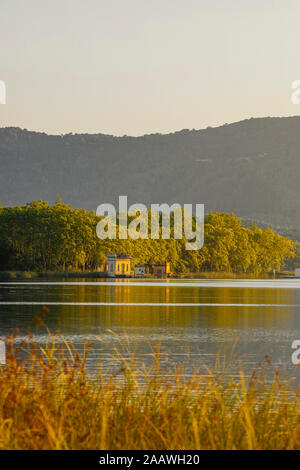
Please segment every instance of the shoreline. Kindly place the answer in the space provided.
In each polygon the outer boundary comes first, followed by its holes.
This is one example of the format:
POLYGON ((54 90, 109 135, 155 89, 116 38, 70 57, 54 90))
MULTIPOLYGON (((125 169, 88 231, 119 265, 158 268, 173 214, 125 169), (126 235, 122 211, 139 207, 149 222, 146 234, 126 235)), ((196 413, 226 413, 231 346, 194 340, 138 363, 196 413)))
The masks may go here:
MULTIPOLYGON (((56 279, 63 279, 67 278, 72 279, 84 278, 107 279, 116 279, 113 277, 108 277, 107 272, 85 271, 52 271, 48 272, 28 271, 18 271, 13 270, 11 271, 0 271, 0 280, 12 280, 49 279, 49 278, 56 279)), ((274 275, 270 273, 265 273, 258 275, 251 273, 214 272, 205 271, 197 273, 190 272, 184 273, 179 273, 172 275, 172 278, 179 279, 191 278, 196 279, 258 279, 256 280, 265 279, 274 279, 274 275)), ((276 273, 275 279, 286 278, 295 278, 292 273, 285 272, 283 273, 276 273)), ((163 279, 168 277, 157 277, 149 275, 145 278, 154 279, 163 279)), ((133 275, 126 277, 128 279, 139 279, 133 275)))

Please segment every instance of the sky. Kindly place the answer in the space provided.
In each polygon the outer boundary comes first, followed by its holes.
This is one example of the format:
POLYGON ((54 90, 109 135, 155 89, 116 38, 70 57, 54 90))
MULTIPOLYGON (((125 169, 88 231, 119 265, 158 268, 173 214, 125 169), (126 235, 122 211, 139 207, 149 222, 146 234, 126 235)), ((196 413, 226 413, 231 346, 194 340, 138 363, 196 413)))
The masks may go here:
POLYGON ((292 82, 300 79, 299 45, 300 41, 300 0, 42 0, 0 0, 0 79, 6 84, 6 105, 0 104, 0 127, 13 126, 55 134, 72 133, 101 133, 117 135, 140 135, 152 133, 168 133, 183 129, 199 129, 254 117, 300 115, 300 105, 291 104, 292 82))

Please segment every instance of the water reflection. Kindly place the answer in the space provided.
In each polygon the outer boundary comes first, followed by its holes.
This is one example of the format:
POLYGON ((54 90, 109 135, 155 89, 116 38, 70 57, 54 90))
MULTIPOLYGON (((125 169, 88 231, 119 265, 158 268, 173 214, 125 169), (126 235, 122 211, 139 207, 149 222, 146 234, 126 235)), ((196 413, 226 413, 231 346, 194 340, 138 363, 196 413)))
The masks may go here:
POLYGON ((5 336, 19 327, 19 340, 29 330, 33 331, 35 340, 42 342, 46 341, 45 331, 35 329, 34 318, 44 304, 48 306, 46 324, 52 332, 59 332, 81 349, 88 339, 93 339, 93 347, 90 358, 90 366, 107 356, 108 350, 120 341, 126 343, 126 350, 129 355, 134 351, 141 357, 148 358, 158 343, 166 361, 179 363, 186 361, 191 369, 195 366, 210 366, 218 353, 223 355, 239 340, 235 348, 235 359, 243 361, 244 366, 250 370, 267 354, 271 356, 274 364, 293 376, 298 372, 290 362, 292 340, 300 338, 300 294, 299 283, 281 281, 259 282, 199 281, 159 281, 85 282, 73 280, 74 282, 0 283, 0 336, 5 336), (117 336, 112 335, 108 330, 112 330, 117 336))

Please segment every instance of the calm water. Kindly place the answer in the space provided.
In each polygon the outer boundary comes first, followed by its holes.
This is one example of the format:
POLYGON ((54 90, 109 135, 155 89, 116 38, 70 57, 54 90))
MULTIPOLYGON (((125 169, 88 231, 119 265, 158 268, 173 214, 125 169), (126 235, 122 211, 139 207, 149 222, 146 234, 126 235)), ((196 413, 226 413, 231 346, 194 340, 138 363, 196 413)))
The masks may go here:
POLYGON ((127 359, 134 353, 148 365, 152 360, 154 351, 159 347, 162 354, 162 364, 184 364, 187 375, 196 367, 202 372, 215 363, 217 356, 236 365, 241 363, 248 374, 267 355, 271 357, 273 366, 280 369, 285 375, 298 381, 300 369, 291 363, 291 341, 300 338, 300 280, 253 281, 154 280, 149 281, 137 280, 94 281, 81 279, 67 282, 0 282, 0 337, 4 337, 18 329, 16 342, 22 341, 29 330, 33 335, 33 340, 43 345, 47 339, 45 328, 36 329, 34 317, 41 312, 43 305, 49 308, 45 321, 51 332, 55 334, 57 345, 63 344, 60 333, 80 351, 88 341, 92 341, 88 367, 93 371, 98 365, 100 359, 104 368, 115 366, 111 361, 110 351, 116 346, 127 359))

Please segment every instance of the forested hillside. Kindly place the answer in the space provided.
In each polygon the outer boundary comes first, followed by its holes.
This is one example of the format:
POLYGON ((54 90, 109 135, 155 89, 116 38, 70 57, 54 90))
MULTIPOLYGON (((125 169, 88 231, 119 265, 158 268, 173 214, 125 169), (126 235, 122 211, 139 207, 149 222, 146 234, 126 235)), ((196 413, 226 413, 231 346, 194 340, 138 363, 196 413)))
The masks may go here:
POLYGON ((0 202, 4 205, 23 204, 30 201, 43 199, 53 203, 60 194, 64 202, 91 210, 103 202, 116 203, 120 194, 128 195, 129 202, 152 203, 205 203, 207 211, 233 212, 244 218, 249 218, 260 223, 278 225, 285 228, 300 227, 300 117, 252 119, 220 127, 201 130, 184 130, 166 135, 155 134, 138 137, 116 137, 102 134, 92 135, 84 134, 50 135, 13 128, 0 128, 0 202))

